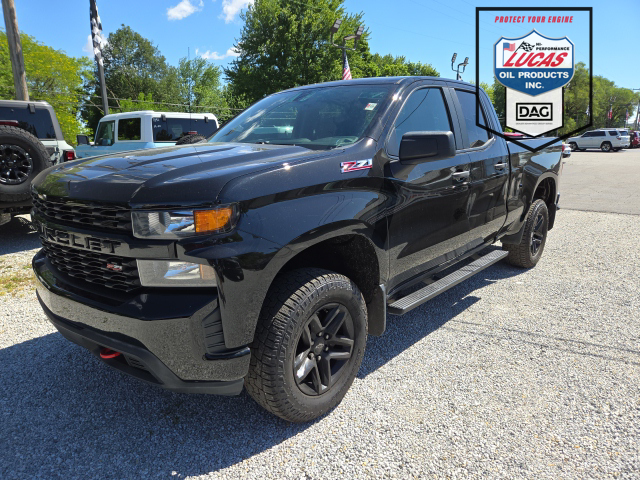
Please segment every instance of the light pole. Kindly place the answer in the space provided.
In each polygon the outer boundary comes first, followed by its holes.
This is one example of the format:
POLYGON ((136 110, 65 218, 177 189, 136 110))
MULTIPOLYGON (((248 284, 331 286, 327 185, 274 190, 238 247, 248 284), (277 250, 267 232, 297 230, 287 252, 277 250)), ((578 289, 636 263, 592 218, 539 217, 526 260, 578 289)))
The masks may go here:
MULTIPOLYGON (((341 45, 334 43, 334 36, 338 31, 343 20, 339 18, 335 20, 335 21, 330 30, 330 44, 338 49, 342 50, 343 62, 343 79, 345 79, 345 71, 348 67, 347 50, 355 51, 357 48, 357 44, 362 35, 364 28, 362 25, 358 26, 354 34, 343 37, 341 45), (351 49, 345 45, 348 40, 354 40, 354 45, 351 49)), ((351 76, 349 69, 348 77, 350 80, 351 76)))
POLYGON ((462 80, 461 74, 462 72, 463 74, 465 69, 468 64, 469 57, 465 58, 464 62, 458 64, 456 69, 454 69, 454 63, 457 57, 457 53, 454 53, 451 61, 451 65, 452 71, 456 72, 457 76, 456 75, 456 80, 462 80), (460 71, 460 67, 462 66, 463 68, 461 73, 460 71))

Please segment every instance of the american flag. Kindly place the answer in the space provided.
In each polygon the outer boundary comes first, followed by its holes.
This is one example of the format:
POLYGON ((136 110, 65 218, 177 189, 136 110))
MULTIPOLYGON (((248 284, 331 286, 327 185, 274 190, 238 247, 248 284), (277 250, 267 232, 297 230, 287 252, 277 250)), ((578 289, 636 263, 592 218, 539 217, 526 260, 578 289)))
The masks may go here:
POLYGON ((104 42, 102 38, 102 27, 100 18, 98 12, 97 6, 95 0, 90 0, 90 12, 91 34, 92 38, 94 55, 97 62, 101 65, 103 64, 102 53, 102 48, 104 42))
POLYGON ((608 118, 611 119, 612 119, 612 107, 610 107, 610 109, 608 113, 608 118))
POLYGON ((345 80, 351 80, 352 78, 350 69, 346 52, 344 52, 343 57, 343 70, 342 79, 345 80))
POLYGON ((514 51, 515 51, 515 43, 503 42, 503 50, 514 51))

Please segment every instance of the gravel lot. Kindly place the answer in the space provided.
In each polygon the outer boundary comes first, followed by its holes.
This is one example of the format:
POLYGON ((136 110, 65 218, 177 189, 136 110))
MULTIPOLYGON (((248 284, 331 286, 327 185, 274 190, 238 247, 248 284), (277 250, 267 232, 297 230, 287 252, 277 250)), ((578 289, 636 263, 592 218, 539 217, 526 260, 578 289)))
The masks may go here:
MULTIPOLYGON (((40 476, 136 478, 147 477, 283 478, 446 477, 540 478, 633 477, 640 476, 640 345, 640 217, 631 215, 561 210, 539 266, 526 272, 500 263, 402 317, 390 317, 386 335, 369 339, 362 369, 346 399, 331 413, 309 425, 290 425, 262 411, 246 394, 232 398, 173 394, 143 384, 105 366, 87 352, 63 339, 45 319, 30 287, 0 296, 0 377, 2 381, 0 392, 0 478, 20 478, 40 476)), ((3 264, 21 268, 38 243, 26 226, 13 222, 11 236, 0 229, 0 251, 3 264)))

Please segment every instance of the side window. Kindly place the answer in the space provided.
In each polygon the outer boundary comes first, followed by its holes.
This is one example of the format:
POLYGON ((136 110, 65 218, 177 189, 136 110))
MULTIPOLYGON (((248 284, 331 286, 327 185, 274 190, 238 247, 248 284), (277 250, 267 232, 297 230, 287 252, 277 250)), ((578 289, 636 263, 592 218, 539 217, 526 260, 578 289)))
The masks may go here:
POLYGON ((186 135, 191 131, 190 118, 173 118, 169 117, 164 121, 160 118, 153 118, 153 129, 154 141, 170 141, 174 142, 186 135))
MULTIPOLYGON (((465 121, 470 148, 480 147, 484 145, 490 138, 488 131, 476 125, 476 97, 474 93, 460 90, 456 90, 457 95, 462 109, 463 116, 465 121)), ((487 126, 486 119, 483 110, 482 105, 480 105, 480 115, 479 124, 487 126)))
POLYGON ((618 134, 618 132, 616 131, 610 131, 608 132, 610 136, 617 136, 618 134))
POLYGON ((114 135, 115 121, 106 121, 104 122, 100 122, 95 137, 94 144, 98 146, 108 146, 113 145, 114 141, 114 135))
POLYGON ((404 134, 408 132, 417 131, 451 131, 452 129, 444 98, 440 88, 423 88, 413 92, 405 103, 396 120, 388 141, 387 148, 388 155, 398 156, 400 143, 404 134))
POLYGON ((208 118, 208 121, 206 121, 202 118, 191 118, 191 131, 196 131, 199 135, 203 135, 204 137, 208 137, 214 133, 217 128, 216 123, 212 118, 208 118))
POLYGON ((593 132, 593 136, 599 136, 597 137, 605 136, 605 132, 603 131, 595 131, 597 132, 593 132))
POLYGON ((18 121, 20 128, 27 131, 40 139, 56 139, 55 131, 48 109, 36 108, 35 113, 31 113, 27 105, 19 107, 0 107, 0 120, 11 120, 18 121))
POLYGON ((586 137, 590 137, 592 136, 592 132, 587 132, 582 135, 582 136, 586 138, 586 137))
POLYGON ((118 141, 141 140, 141 118, 126 118, 124 119, 118 119, 118 141))

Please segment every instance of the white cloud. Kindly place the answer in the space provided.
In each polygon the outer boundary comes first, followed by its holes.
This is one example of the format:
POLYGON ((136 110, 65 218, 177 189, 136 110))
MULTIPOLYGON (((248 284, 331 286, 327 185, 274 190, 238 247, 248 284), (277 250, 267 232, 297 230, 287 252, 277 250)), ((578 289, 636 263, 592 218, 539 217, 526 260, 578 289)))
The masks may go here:
POLYGON ((224 18, 225 23, 229 23, 233 21, 237 14, 244 8, 248 6, 253 4, 255 0, 222 0, 222 13, 219 18, 224 18))
POLYGON ((220 54, 216 51, 211 52, 209 49, 205 52, 200 52, 196 48, 196 54, 203 58, 207 60, 222 60, 226 58, 233 57, 237 57, 241 54, 233 47, 230 47, 224 54, 220 54))
POLYGON ((169 20, 179 20, 183 19, 196 12, 202 10, 204 4, 203 0, 200 0, 197 6, 191 3, 191 0, 182 0, 175 6, 167 9, 167 16, 169 20))
POLYGON ((93 55, 93 44, 91 36, 91 34, 90 33, 87 37, 87 41, 85 45, 82 49, 85 52, 90 55, 93 55))

